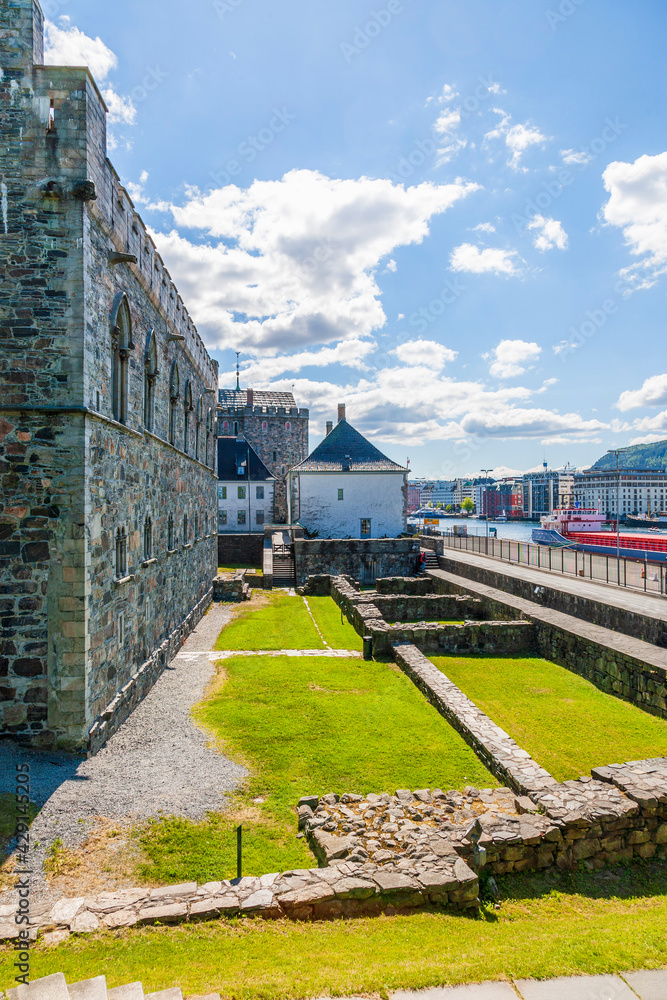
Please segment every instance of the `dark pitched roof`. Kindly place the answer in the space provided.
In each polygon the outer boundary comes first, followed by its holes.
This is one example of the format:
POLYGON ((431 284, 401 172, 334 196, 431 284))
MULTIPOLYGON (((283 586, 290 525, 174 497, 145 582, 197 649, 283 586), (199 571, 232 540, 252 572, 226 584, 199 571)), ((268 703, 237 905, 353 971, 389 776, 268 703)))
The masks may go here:
MULTIPOLYGON (((253 406, 268 406, 292 408, 296 408, 296 402, 292 392, 284 392, 253 390, 253 406)), ((224 408, 235 407, 246 407, 247 403, 247 389, 231 390, 221 388, 218 392, 218 404, 224 408)))
POLYGON ((348 423, 346 419, 342 419, 315 449, 294 471, 408 471, 389 459, 348 423))
POLYGON ((255 482, 268 481, 274 478, 251 446, 243 439, 238 440, 232 436, 218 438, 218 480, 226 482, 242 482, 248 479, 248 462, 250 471, 249 480, 255 482), (243 470, 242 474, 237 473, 239 468, 243 470))

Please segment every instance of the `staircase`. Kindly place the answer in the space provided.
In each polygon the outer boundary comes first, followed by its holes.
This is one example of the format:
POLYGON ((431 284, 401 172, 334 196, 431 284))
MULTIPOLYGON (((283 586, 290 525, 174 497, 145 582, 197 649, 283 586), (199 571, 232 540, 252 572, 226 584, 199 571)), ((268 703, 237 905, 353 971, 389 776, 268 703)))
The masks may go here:
POLYGON ((296 585, 295 564, 293 547, 286 545, 274 545, 273 552, 273 588, 294 588, 296 585))
MULTIPOLYGON (((56 973, 7 990, 7 1000, 183 1000, 181 988, 175 987, 146 994, 140 981, 109 989, 104 975, 71 984, 67 984, 63 973, 56 973)), ((220 1000, 219 994, 214 992, 196 1000, 220 1000)))
POLYGON ((421 550, 425 555, 424 572, 431 570, 435 570, 439 569, 439 563, 436 555, 431 549, 423 549, 421 550))

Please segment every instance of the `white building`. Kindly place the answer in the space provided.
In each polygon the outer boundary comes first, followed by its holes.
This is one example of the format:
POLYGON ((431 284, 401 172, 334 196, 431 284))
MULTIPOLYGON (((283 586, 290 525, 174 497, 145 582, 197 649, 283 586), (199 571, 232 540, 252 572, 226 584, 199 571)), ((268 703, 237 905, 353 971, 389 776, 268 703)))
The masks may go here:
POLYGON ((408 470, 387 458, 345 420, 345 406, 338 405, 338 422, 308 458, 289 472, 290 523, 299 523, 310 533, 317 532, 319 538, 368 538, 395 537, 406 531, 408 470))
POLYGON ((218 534, 231 534, 263 533, 265 523, 272 523, 273 517, 275 479, 261 461, 254 450, 243 437, 219 437, 218 442, 218 534))
POLYGON ((617 490, 619 503, 618 508, 619 515, 656 513, 667 511, 667 473, 663 470, 628 469, 620 468, 618 474, 615 469, 592 469, 576 474, 574 478, 574 490, 575 500, 583 506, 598 508, 613 518, 617 512, 617 490))

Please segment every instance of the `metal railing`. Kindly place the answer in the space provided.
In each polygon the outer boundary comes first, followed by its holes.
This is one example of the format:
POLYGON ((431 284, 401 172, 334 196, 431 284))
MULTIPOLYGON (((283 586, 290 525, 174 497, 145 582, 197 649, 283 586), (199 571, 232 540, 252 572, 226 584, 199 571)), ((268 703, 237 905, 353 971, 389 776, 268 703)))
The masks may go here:
POLYGON ((443 537, 444 547, 473 552, 506 561, 562 574, 567 576, 615 585, 658 595, 666 595, 666 564, 651 562, 646 559, 617 558, 615 554, 609 555, 578 551, 570 548, 559 548, 512 540, 481 536, 468 536, 445 533, 443 537))

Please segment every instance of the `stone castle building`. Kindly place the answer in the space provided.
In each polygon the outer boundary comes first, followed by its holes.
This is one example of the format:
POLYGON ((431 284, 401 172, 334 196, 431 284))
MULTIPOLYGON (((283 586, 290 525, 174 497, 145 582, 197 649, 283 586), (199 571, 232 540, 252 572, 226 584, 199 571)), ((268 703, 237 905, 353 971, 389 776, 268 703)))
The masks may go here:
POLYGON ((218 390, 218 433, 221 437, 232 436, 243 436, 250 444, 275 479, 273 521, 279 524, 287 523, 287 475, 291 468, 303 461, 308 453, 309 409, 298 408, 292 393, 241 389, 237 386, 235 390, 218 390))
POLYGON ((150 687, 187 632, 208 607, 217 561, 215 412, 218 368, 208 355, 149 235, 106 155, 106 106, 88 69, 44 66, 42 12, 34 0, 0 0, 0 477, 0 733, 41 745, 96 750, 150 687))

